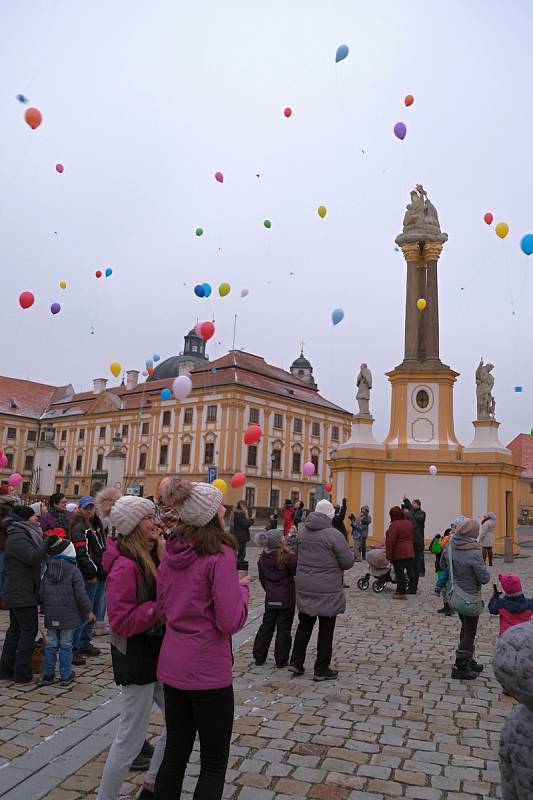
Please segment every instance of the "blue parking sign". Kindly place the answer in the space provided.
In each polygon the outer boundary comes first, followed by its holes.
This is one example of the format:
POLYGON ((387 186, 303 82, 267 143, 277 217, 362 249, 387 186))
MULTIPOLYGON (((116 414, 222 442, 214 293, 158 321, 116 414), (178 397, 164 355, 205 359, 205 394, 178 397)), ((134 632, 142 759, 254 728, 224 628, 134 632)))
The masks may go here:
POLYGON ((208 483, 212 483, 217 479, 218 471, 217 467, 215 466, 209 466, 208 469, 208 483))

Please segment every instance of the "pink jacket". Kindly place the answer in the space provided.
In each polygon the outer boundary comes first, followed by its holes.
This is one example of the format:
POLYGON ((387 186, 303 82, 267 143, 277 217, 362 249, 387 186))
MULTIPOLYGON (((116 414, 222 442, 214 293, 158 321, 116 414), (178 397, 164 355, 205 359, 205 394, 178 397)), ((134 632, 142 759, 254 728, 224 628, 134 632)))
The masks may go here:
POLYGON ((247 620, 249 589, 239 585, 235 552, 223 544, 220 554, 199 557, 191 544, 176 537, 167 542, 165 559, 159 570, 158 583, 158 611, 167 626, 160 654, 157 676, 160 681, 178 689, 199 690, 228 687, 232 682, 232 658, 231 636, 240 630, 247 620))
POLYGON ((147 631, 160 621, 157 614, 155 601, 148 601, 139 605, 137 601, 137 588, 143 576, 139 567, 133 560, 118 553, 114 539, 108 538, 106 544, 106 549, 103 555, 103 562, 104 568, 108 573, 106 584, 106 600, 109 623, 112 631, 115 635, 128 638, 140 633, 147 631))

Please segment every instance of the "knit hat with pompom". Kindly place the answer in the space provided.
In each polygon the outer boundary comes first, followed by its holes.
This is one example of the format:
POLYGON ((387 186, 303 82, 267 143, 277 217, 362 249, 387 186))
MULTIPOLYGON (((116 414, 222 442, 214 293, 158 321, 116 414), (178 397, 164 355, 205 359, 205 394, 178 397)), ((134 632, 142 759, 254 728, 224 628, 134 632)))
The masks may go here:
POLYGON ((127 536, 131 534, 143 518, 155 513, 155 507, 153 502, 145 498, 132 495, 122 495, 120 491, 113 487, 108 487, 98 493, 95 499, 95 504, 98 515, 102 520, 105 526, 114 527, 117 533, 122 536, 127 536))
POLYGON ((171 477, 163 483, 160 490, 164 504, 177 510, 181 523, 202 527, 208 524, 215 516, 223 501, 223 493, 210 483, 189 482, 177 477, 171 477))

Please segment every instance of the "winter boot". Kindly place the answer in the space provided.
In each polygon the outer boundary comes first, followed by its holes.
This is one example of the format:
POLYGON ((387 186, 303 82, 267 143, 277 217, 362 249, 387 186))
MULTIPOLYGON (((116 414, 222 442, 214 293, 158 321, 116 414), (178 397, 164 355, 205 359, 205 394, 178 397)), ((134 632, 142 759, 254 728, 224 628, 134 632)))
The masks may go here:
POLYGON ((462 656, 457 656, 455 664, 452 669, 451 678, 458 680, 471 680, 477 678, 478 673, 471 668, 470 663, 470 658, 462 656))

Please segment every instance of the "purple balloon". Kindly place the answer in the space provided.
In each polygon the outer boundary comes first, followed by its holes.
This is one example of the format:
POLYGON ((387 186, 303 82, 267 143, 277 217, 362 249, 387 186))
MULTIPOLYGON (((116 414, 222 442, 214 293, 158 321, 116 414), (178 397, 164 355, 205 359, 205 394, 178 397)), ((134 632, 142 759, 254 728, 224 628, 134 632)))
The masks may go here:
POLYGON ((395 136, 401 140, 405 138, 407 131, 406 125, 402 122, 397 122, 394 126, 394 132, 395 136))
POLYGON ((50 308, 51 313, 54 315, 59 313, 61 309, 61 307, 59 303, 55 302, 54 304, 53 302, 50 308))

